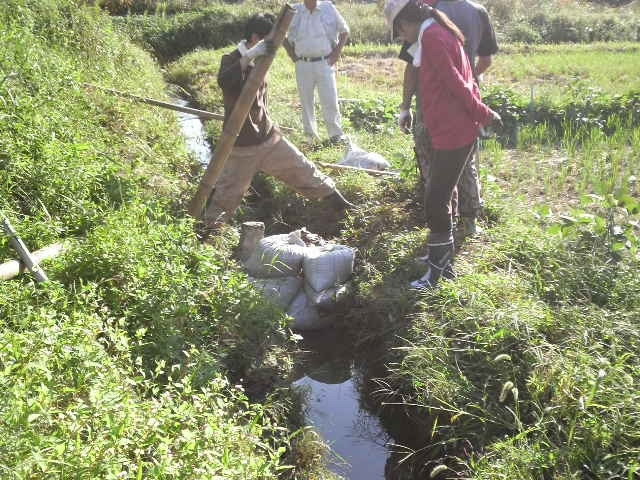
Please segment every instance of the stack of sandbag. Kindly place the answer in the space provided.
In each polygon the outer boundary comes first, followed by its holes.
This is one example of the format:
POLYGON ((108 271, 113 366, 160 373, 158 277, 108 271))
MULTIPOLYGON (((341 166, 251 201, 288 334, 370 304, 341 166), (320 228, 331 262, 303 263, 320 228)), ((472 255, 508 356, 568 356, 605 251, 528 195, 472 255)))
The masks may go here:
POLYGON ((368 152, 362 149, 353 143, 350 142, 347 151, 342 159, 338 164, 342 165, 368 169, 384 171, 390 169, 390 163, 380 154, 373 152, 368 152))
POLYGON ((347 283, 352 274, 355 255, 354 249, 340 245, 327 243, 318 236, 301 229, 287 234, 269 236, 261 239, 243 263, 254 286, 261 291, 266 298, 287 312, 294 319, 293 328, 299 330, 312 330, 328 327, 331 321, 329 317, 320 314, 332 310, 348 293, 347 283))

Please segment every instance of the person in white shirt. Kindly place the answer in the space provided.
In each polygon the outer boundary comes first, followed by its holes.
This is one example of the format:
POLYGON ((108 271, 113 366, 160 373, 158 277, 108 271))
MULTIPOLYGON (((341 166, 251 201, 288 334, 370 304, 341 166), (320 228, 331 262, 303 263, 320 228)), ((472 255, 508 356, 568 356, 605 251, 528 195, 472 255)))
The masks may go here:
POLYGON ((341 125, 341 118, 338 105, 337 87, 334 66, 339 58, 349 35, 349 29, 344 19, 330 1, 304 0, 304 2, 294 5, 296 12, 283 45, 289 56, 295 64, 298 90, 302 108, 302 119, 304 131, 308 141, 312 143, 319 139, 314 109, 314 93, 317 88, 323 116, 331 143, 344 142, 344 134, 341 125))

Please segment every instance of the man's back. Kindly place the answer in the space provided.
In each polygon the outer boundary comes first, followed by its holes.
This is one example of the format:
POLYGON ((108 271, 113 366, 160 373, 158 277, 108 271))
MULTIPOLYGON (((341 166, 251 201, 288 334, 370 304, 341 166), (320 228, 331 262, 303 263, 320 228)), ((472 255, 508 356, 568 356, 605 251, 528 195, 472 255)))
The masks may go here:
POLYGON ((462 32, 466 38, 465 49, 471 64, 473 67, 477 56, 489 56, 495 54, 498 49, 494 31, 489 19, 486 9, 481 5, 469 0, 441 0, 436 3, 436 8, 446 14, 458 27, 462 32))

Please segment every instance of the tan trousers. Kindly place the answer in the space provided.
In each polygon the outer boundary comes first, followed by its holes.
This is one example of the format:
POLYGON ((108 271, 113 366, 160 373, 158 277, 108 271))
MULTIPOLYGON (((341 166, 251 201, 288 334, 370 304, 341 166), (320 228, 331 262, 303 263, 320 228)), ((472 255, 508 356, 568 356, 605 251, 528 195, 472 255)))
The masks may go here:
POLYGON ((291 188, 306 197, 318 199, 324 198, 335 191, 335 185, 332 179, 325 175, 291 143, 279 133, 274 133, 268 140, 259 145, 244 147, 234 147, 216 184, 205 212, 205 222, 208 226, 212 226, 218 221, 228 222, 242 201, 244 195, 249 188, 254 175, 259 171, 274 176, 291 188))

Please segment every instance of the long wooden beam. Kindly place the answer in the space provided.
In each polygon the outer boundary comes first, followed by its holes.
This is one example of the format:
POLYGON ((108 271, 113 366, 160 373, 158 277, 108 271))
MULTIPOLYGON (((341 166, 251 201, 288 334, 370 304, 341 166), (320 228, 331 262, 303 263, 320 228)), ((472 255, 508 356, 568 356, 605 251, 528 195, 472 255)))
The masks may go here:
POLYGON ((197 219, 201 218, 208 198, 217 181, 234 146, 236 139, 252 105, 259 87, 262 83, 273 61, 276 51, 282 44, 295 11, 290 5, 285 4, 282 9, 277 21, 267 38, 273 42, 274 52, 258 59, 245 84, 231 114, 227 120, 210 162, 201 180, 197 191, 189 206, 189 214, 197 219))

